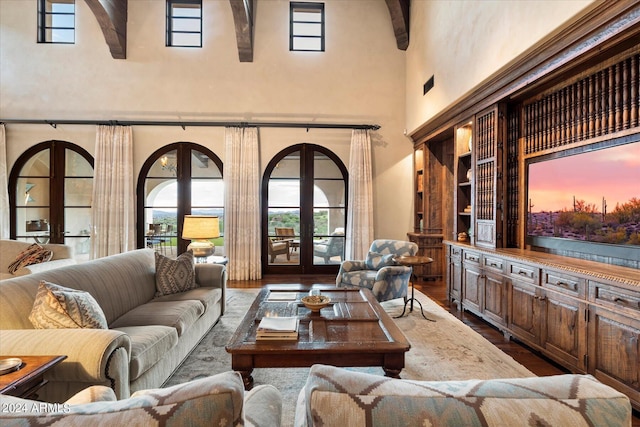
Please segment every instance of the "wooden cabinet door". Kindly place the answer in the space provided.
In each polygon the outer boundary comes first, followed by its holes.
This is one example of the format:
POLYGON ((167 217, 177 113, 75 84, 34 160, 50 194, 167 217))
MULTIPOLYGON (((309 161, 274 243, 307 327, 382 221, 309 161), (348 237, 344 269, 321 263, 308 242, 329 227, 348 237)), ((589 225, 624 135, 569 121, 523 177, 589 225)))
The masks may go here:
POLYGON ((475 197, 474 210, 475 222, 474 229, 475 245, 493 248, 503 246, 502 217, 503 200, 506 186, 502 172, 505 154, 504 148, 506 137, 505 105, 497 105, 479 113, 475 117, 473 129, 474 173, 474 187, 475 197))
POLYGON ((542 345, 550 356, 565 366, 575 371, 585 373, 587 368, 585 361, 586 349, 586 302, 576 299, 557 292, 545 291, 544 296, 540 298, 545 302, 544 318, 541 340, 542 345))
POLYGON ((540 287, 521 281, 510 279, 510 286, 508 286, 508 309, 507 326, 513 335, 524 342, 535 346, 540 343, 540 337, 543 305, 540 296, 541 291, 540 287))
POLYGON ((506 278, 499 274, 485 272, 484 274, 483 293, 483 313, 485 318, 497 325, 501 325, 506 326, 507 312, 506 278))
POLYGON ((482 310, 482 285, 483 280, 481 277, 481 271, 479 267, 475 265, 464 263, 463 282, 462 284, 463 288, 462 292, 463 296, 463 300, 462 304, 464 308, 481 316, 482 310))
POLYGON ((449 265, 450 269, 449 282, 450 286, 449 291, 449 295, 450 301, 453 301, 459 303, 462 301, 462 262, 458 259, 451 259, 449 265))
POLYGON ((598 380, 615 388, 628 396, 635 403, 636 407, 640 406, 640 319, 637 315, 632 317, 599 306, 591 305, 589 309, 589 326, 588 330, 589 342, 589 373, 595 376, 598 380))

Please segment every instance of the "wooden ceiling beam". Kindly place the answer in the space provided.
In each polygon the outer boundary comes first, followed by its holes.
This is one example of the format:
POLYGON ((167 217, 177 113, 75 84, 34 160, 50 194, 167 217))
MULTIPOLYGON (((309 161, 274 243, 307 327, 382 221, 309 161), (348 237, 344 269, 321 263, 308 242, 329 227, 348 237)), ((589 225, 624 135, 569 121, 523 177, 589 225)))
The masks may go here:
POLYGON ((236 36, 237 40, 239 58, 240 62, 253 62, 253 13, 254 9, 253 4, 253 0, 229 0, 231 6, 234 19, 236 36))
POLYGON ((127 31, 127 14, 128 0, 84 0, 92 11, 96 18, 102 31, 112 56, 115 59, 126 59, 127 31))
POLYGON ((385 0, 390 13, 392 23, 398 49, 405 50, 409 47, 409 34, 410 0, 385 0))

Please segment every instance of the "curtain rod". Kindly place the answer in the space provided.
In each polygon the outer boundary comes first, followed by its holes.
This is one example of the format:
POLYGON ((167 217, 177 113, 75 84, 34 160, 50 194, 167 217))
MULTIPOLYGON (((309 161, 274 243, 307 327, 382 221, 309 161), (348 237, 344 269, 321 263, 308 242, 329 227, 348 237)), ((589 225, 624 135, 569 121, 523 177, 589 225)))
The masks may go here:
POLYGON ((129 120, 70 120, 64 119, 60 120, 14 119, 0 119, 0 123, 11 124, 46 124, 56 128, 58 124, 77 125, 101 125, 142 126, 180 126, 184 129, 188 126, 219 127, 255 127, 306 128, 307 130, 312 128, 329 129, 361 129, 376 130, 380 129, 380 125, 370 124, 347 124, 315 123, 295 123, 273 122, 247 122, 239 121, 235 122, 217 121, 151 121, 129 120))

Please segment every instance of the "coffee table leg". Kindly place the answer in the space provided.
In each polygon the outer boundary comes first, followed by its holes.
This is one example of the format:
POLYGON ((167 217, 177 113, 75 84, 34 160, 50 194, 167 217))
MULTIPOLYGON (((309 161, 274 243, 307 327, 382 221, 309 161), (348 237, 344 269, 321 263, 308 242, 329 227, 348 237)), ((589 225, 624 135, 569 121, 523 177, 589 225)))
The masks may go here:
POLYGON ((254 379, 251 374, 253 370, 247 370, 245 371, 239 371, 242 377, 243 383, 246 391, 247 391, 251 390, 254 380, 254 379))
POLYGON ((384 359, 383 370, 385 372, 385 376, 393 378, 400 378, 400 373, 404 366, 404 354, 386 354, 384 359))
POLYGON ((254 379, 251 374, 253 370, 253 359, 251 356, 243 355, 232 355, 232 370, 240 373, 242 377, 245 388, 245 390, 250 390, 253 384, 254 379))
POLYGON ((399 379, 400 377, 400 373, 402 369, 390 369, 382 367, 385 373, 385 376, 388 377, 399 379))

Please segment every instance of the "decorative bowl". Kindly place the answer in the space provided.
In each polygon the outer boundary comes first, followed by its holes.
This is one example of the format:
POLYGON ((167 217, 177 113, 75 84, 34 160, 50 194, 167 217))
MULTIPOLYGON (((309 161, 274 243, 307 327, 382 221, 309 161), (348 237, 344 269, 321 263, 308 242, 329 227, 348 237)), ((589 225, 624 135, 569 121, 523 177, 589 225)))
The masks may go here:
POLYGON ((319 312, 323 308, 329 305, 331 300, 328 296, 322 295, 309 295, 301 298, 302 303, 309 309, 313 312, 319 312))

